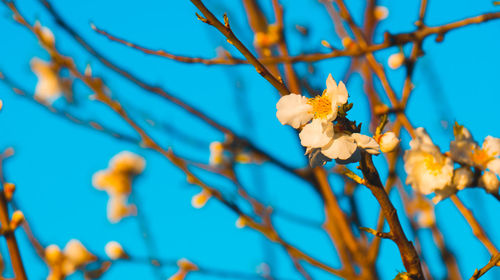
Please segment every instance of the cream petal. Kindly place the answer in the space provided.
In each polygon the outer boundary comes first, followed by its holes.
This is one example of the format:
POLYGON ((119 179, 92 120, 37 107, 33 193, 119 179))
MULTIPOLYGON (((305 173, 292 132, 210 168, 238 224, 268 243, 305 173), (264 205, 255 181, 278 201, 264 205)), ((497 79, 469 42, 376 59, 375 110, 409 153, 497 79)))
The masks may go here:
POLYGON ((487 167, 490 170, 500 176, 500 159, 496 158, 488 162, 487 167))
POLYGON ((322 153, 326 156, 333 159, 339 159, 344 160, 349 158, 356 150, 357 146, 354 140, 351 136, 342 133, 334 134, 334 139, 326 146, 322 148, 322 153))
POLYGON ((314 119, 313 121, 305 126, 300 133, 299 136, 301 140, 301 144, 305 147, 318 148, 322 147, 326 145, 330 142, 333 137, 333 126, 331 123, 323 121, 320 119, 314 119))
POLYGON ((338 85, 337 90, 335 96, 332 97, 332 107, 334 102, 335 104, 336 102, 336 106, 339 106, 344 104, 347 103, 348 97, 348 93, 345 85, 341 80, 338 85))
POLYGON ((366 151, 371 154, 379 154, 380 152, 380 147, 378 143, 371 137, 362 134, 356 133, 354 133, 350 136, 353 137, 359 147, 363 148, 366 151))
MULTIPOLYGON (((329 95, 331 97, 337 95, 337 90, 338 90, 336 81, 333 78, 331 74, 329 74, 326 81, 326 87, 327 85, 326 94, 329 95)), ((336 102, 332 102, 332 107, 333 105, 336 102)), ((333 99, 332 101, 334 101, 333 99)))
POLYGON ((484 141, 483 144, 482 148, 486 150, 490 156, 499 156, 500 154, 500 138, 496 138, 491 136, 487 136, 484 141))
POLYGON ((276 116, 282 125, 287 124, 291 126, 296 129, 311 120, 313 116, 312 112, 312 106, 307 103, 307 98, 303 96, 296 94, 290 94, 280 98, 280 99, 276 105, 277 111, 276 116))
POLYGON ((412 150, 422 150, 430 153, 439 152, 439 148, 434 145, 430 137, 427 133, 425 129, 422 127, 420 127, 415 129, 415 131, 416 137, 409 142, 410 146, 412 150))

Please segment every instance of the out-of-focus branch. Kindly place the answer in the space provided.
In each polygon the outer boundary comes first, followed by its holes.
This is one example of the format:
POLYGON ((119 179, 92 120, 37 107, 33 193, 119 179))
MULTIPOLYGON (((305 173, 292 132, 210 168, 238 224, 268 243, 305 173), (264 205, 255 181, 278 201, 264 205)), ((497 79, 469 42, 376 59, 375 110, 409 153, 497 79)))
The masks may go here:
MULTIPOLYGON (((283 7, 278 0, 272 0, 273 7, 276 20, 276 25, 279 30, 280 34, 278 44, 278 49, 281 56, 285 57, 289 57, 288 47, 287 45, 286 38, 284 30, 285 26, 284 25, 284 11, 283 7)), ((293 67, 293 64, 289 62, 284 62, 284 70, 285 78, 288 83, 290 87, 291 92, 298 94, 302 93, 299 81, 296 73, 293 67)))
POLYGON ((151 85, 132 74, 108 59, 100 53, 86 41, 71 27, 67 23, 53 7, 48 0, 39 0, 54 18, 57 24, 81 45, 87 51, 104 65, 136 85, 145 90, 160 96, 171 102, 221 132, 230 136, 253 151, 259 156, 269 161, 278 167, 299 178, 309 182, 313 182, 311 178, 308 174, 295 170, 283 162, 264 151, 247 139, 236 134, 229 128, 224 126, 197 109, 169 93, 161 87, 151 85))
POLYGON ((274 87, 276 88, 281 95, 286 95, 290 93, 289 89, 284 85, 283 81, 279 80, 275 77, 269 71, 250 51, 234 34, 230 27, 229 22, 227 15, 224 15, 224 24, 217 19, 206 7, 201 0, 190 0, 200 11, 206 18, 200 17, 199 18, 201 21, 214 27, 226 37, 229 43, 236 47, 249 62, 255 67, 257 72, 264 78, 274 87))
MULTIPOLYGON (((10 259, 12 264, 13 271, 16 278, 14 279, 23 280, 27 280, 26 272, 25 271, 20 252, 14 232, 14 229, 10 229, 10 220, 6 197, 2 186, 2 191, 0 191, 0 223, 3 231, 3 235, 6 240, 7 245, 10 259)), ((4 187, 5 181, 3 170, 3 163, 5 158, 9 156, 5 151, 0 155, 0 182, 4 187)))
MULTIPOLYGON (((292 56, 277 56, 258 59, 261 63, 265 65, 281 63, 313 62, 340 57, 347 57, 360 56, 395 46, 408 44, 417 40, 421 41, 430 35, 439 34, 445 34, 452 30, 474 24, 477 24, 500 18, 500 12, 489 13, 464 19, 443 25, 434 27, 426 26, 419 31, 395 34, 386 33, 386 37, 382 43, 378 44, 368 45, 366 48, 360 47, 341 50, 334 50, 328 53, 310 53, 292 56)), ((205 58, 177 55, 172 54, 164 50, 154 50, 129 41, 111 34, 101 29, 98 29, 100 34, 105 36, 112 41, 118 42, 127 46, 149 54, 163 57, 185 63, 199 63, 209 65, 214 65, 218 64, 223 65, 252 64, 249 60, 238 58, 205 58)), ((48 0, 39 0, 45 2, 48 0)))
POLYGON ((471 228, 473 233, 477 238, 485 247, 492 256, 498 253, 498 249, 496 247, 488 237, 486 233, 482 227, 476 219, 473 214, 462 202, 456 195, 451 195, 450 198, 454 204, 468 223, 471 228))
POLYGON ((138 139, 118 132, 104 126, 96 121, 92 120, 85 120, 77 117, 71 114, 70 112, 60 109, 54 107, 49 104, 31 97, 26 90, 21 88, 20 86, 10 79, 10 77, 4 72, 0 72, 0 80, 10 87, 13 92, 19 96, 23 97, 32 102, 49 111, 55 115, 73 123, 89 129, 96 130, 98 131, 116 138, 120 140, 135 144, 140 144, 138 139))

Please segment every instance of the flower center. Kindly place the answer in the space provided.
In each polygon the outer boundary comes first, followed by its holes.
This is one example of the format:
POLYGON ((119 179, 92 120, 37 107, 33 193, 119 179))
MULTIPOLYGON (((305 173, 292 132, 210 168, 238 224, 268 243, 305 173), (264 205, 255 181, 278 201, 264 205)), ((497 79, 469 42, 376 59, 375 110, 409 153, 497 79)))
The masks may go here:
POLYGON ((428 172, 435 176, 439 174, 441 171, 443 167, 443 162, 438 160, 431 154, 427 154, 424 158, 424 164, 428 172))
POLYGON ((327 119, 327 116, 332 113, 332 107, 330 98, 326 94, 322 94, 324 95, 314 97, 309 99, 308 102, 312 107, 312 113, 314 114, 314 118, 327 119))
POLYGON ((487 150, 483 149, 479 149, 477 148, 473 150, 471 156, 473 162, 478 165, 484 167, 486 167, 487 163, 494 158, 489 154, 487 150))

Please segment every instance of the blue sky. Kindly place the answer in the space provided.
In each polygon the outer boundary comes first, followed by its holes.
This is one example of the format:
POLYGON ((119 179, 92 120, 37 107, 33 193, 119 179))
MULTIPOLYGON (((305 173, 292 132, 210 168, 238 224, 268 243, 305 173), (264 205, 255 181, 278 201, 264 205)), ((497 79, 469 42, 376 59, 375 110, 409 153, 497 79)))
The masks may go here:
MULTIPOLYGON (((278 246, 272 245, 252 230, 234 228, 236 216, 213 199, 201 210, 191 208, 191 197, 200 190, 188 184, 183 174, 158 154, 79 126, 55 116, 34 103, 13 94, 4 84, 0 84, 0 96, 5 106, 0 113, 0 149, 13 146, 17 153, 4 165, 7 179, 17 184, 15 200, 30 222, 31 227, 43 243, 62 246, 72 238, 80 239, 95 255, 104 256, 104 245, 111 240, 118 240, 132 255, 144 257, 148 254, 135 217, 127 218, 117 224, 110 224, 106 218, 107 195, 91 186, 92 174, 106 167, 109 159, 120 151, 128 150, 146 157, 147 168, 134 184, 134 193, 140 200, 139 209, 147 220, 161 259, 174 260, 185 257, 204 267, 251 273, 263 262, 270 262, 275 276, 290 279, 299 278, 285 252, 278 246)), ((89 1, 54 1, 53 5, 78 32, 106 56, 150 83, 159 85, 255 143, 270 154, 296 168, 307 164, 292 129, 281 125, 275 117, 276 91, 249 66, 212 66, 185 64, 143 54, 107 40, 90 30, 90 22, 117 35, 153 48, 191 56, 214 57, 219 45, 239 55, 216 30, 195 19, 196 8, 188 1, 89 1)), ((415 89, 408 107, 408 116, 415 127, 424 126, 443 151, 447 150, 452 136, 451 125, 455 120, 467 126, 479 142, 487 135, 500 137, 500 126, 497 107, 500 102, 499 66, 500 62, 500 20, 450 31, 442 43, 435 43, 433 35, 424 42, 425 56, 418 62, 414 78, 415 89)), ((89 62, 97 76, 102 76, 112 92, 137 119, 149 118, 164 123, 170 130, 141 123, 164 146, 195 160, 208 162, 208 143, 223 140, 224 136, 167 102, 140 89, 104 67, 61 30, 37 0, 18 2, 20 10, 32 21, 36 19, 53 30, 58 48, 65 54, 72 56, 81 70, 89 62), (178 129, 200 141, 199 145, 193 145, 171 132, 178 129)), ((242 166, 238 169, 250 192, 279 210, 299 216, 318 224, 324 219, 321 201, 308 185, 269 164, 242 166)), ((315 0, 281 0, 285 10, 286 33, 292 54, 315 51, 326 51, 319 42, 324 39, 339 46, 326 10, 315 0), (294 30, 295 23, 309 27, 310 33, 306 39, 294 30)), ((0 6, 0 26, 3 38, 0 48, 0 70, 31 91, 35 88, 36 78, 28 66, 32 57, 48 58, 32 35, 13 21, 8 10, 0 6)), ((452 250, 457 253, 459 265, 466 278, 490 259, 487 252, 472 236, 470 229, 449 200, 436 206, 438 221, 452 250)), ((334 266, 339 263, 328 238, 320 229, 294 222, 277 214, 276 225, 285 238, 305 251, 334 266)), ((462 1, 430 1, 426 23, 432 26, 500 9, 488 1, 462 1)), ((101 105, 88 100, 89 90, 78 84, 75 89, 78 107, 59 101, 55 104, 87 119, 94 119, 129 135, 134 134, 118 117, 101 105)), ((495 244, 500 244, 499 225, 495 221, 499 203, 479 189, 465 190, 459 195, 484 226, 495 244)), ((379 1, 390 10, 389 17, 379 25, 375 35, 380 41, 385 30, 393 33, 411 31, 417 16, 419 1, 379 1)), ((217 16, 227 12, 236 35, 250 47, 253 40, 240 1, 204 1, 217 16)), ((328 73, 340 78, 349 62, 346 57, 315 63, 316 71, 309 75, 305 64, 297 64, 298 75, 307 76, 315 87, 322 88, 328 73)), ((368 123, 368 105, 359 75, 354 75, 348 84, 350 99, 354 104, 349 116, 359 122, 368 123)), ((390 279, 404 269, 394 244, 384 240, 379 264, 381 279, 390 279)), ((154 278, 153 268, 144 264, 117 263, 102 279, 154 278)), ((30 279, 43 279, 48 271, 31 248, 23 233, 17 234, 30 279)), ((356 194, 362 206, 363 222, 374 228, 377 206, 367 190, 360 187, 356 194)), ((425 256, 433 273, 439 277, 444 272, 432 246, 424 246, 425 256)), ((400 94, 405 71, 388 69, 389 80, 400 94)), ((214 176, 206 176, 208 182, 227 192, 234 192, 229 182, 214 176)), ((364 1, 348 1, 357 22, 362 21, 364 1)), ((397 48, 377 52, 376 56, 383 64, 397 48)), ((318 279, 335 279, 313 268, 305 266, 318 279)), ((272 9, 269 1, 260 1, 271 20, 272 9)), ((423 229, 420 234, 425 243, 430 241, 430 233, 423 229)), ((495 279, 500 273, 490 272, 482 279, 495 279)), ((194 274, 188 279, 218 279, 194 274)), ((176 268, 164 268, 164 275, 171 275, 176 268)), ((403 135, 403 146, 408 147, 409 136, 403 135)), ((334 190, 339 191, 338 179, 333 178, 334 190)), ((393 196, 395 206, 401 207, 398 196, 393 196)), ((5 257, 6 245, 2 242, 0 247, 5 257)), ((383 161, 379 159, 375 162, 384 170, 383 161)), ((69 279, 83 279, 80 274, 69 279)))

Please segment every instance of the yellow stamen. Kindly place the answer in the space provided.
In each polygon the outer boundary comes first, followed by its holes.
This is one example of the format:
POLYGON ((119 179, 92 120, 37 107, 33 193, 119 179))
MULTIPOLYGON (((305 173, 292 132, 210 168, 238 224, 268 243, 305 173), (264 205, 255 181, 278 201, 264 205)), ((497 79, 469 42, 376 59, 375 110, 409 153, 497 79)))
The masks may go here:
POLYGON ((441 171, 442 170, 444 161, 443 160, 439 161, 431 154, 426 154, 424 159, 424 163, 426 167, 428 172, 435 176, 439 174, 441 171))
POLYGON ((479 149, 477 148, 473 150, 471 154, 472 161, 476 164, 485 168, 488 162, 492 160, 493 158, 489 152, 488 154, 488 151, 484 149, 479 149))
POLYGON ((328 115, 332 113, 332 106, 330 98, 326 94, 322 94, 324 95, 314 97, 309 99, 308 102, 312 107, 312 109, 311 113, 315 114, 314 115, 314 118, 326 119, 328 115))

